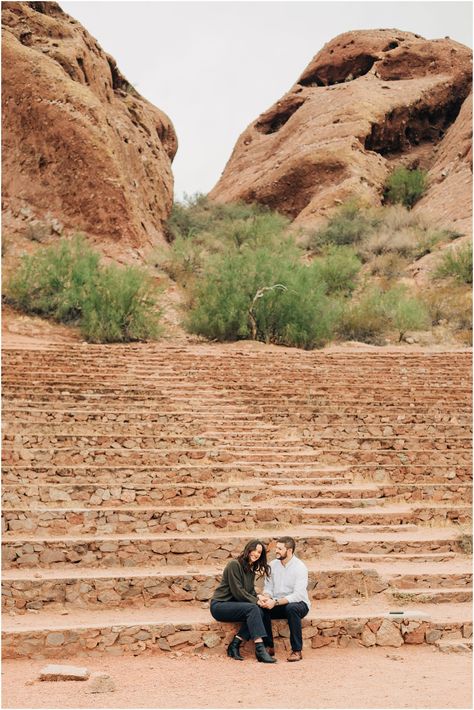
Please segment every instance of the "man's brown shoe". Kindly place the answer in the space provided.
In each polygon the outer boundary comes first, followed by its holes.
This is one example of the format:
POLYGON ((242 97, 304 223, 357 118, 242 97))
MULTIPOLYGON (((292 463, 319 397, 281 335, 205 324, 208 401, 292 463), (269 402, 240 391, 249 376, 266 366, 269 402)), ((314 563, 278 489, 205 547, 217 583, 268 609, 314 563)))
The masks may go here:
POLYGON ((300 651, 292 651, 292 652, 288 658, 286 659, 290 662, 294 662, 302 660, 302 652, 300 651))
POLYGON ((266 650, 269 655, 273 657, 275 656, 275 651, 274 647, 266 647, 266 650))

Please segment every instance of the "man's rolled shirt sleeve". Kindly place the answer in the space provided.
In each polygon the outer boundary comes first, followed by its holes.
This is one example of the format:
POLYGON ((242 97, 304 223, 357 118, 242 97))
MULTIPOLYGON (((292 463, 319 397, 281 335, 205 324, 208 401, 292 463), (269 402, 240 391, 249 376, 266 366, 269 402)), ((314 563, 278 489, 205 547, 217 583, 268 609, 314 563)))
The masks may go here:
POLYGON ((289 603, 301 602, 302 601, 306 602, 307 598, 308 574, 308 570, 303 566, 298 569, 294 585, 294 590, 289 594, 285 595, 289 603))

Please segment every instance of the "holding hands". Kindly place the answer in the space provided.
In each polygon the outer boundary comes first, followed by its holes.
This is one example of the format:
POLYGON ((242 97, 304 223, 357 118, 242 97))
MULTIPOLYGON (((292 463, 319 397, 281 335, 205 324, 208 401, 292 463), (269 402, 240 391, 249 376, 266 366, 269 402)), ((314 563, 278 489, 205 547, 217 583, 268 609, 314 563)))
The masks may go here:
POLYGON ((265 594, 258 594, 257 596, 258 598, 257 605, 264 608, 271 609, 276 605, 276 600, 271 598, 269 595, 264 593, 265 594))

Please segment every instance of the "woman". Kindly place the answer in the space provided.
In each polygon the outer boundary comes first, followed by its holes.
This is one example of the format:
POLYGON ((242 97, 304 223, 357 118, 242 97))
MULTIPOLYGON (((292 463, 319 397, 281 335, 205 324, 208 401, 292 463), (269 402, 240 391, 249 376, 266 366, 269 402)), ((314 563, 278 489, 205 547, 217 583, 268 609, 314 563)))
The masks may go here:
POLYGON ((239 557, 230 561, 224 570, 221 582, 215 591, 211 600, 210 609, 213 618, 219 621, 242 621, 242 625, 227 648, 227 656, 237 660, 244 660, 240 653, 240 645, 243 640, 253 639, 255 643, 255 653, 258 661, 266 663, 273 663, 277 660, 269 655, 264 646, 263 639, 266 633, 263 621, 263 610, 258 604, 259 599, 263 599, 262 595, 258 595, 255 590, 255 574, 270 576, 270 568, 267 562, 265 546, 258 540, 250 540, 239 557))

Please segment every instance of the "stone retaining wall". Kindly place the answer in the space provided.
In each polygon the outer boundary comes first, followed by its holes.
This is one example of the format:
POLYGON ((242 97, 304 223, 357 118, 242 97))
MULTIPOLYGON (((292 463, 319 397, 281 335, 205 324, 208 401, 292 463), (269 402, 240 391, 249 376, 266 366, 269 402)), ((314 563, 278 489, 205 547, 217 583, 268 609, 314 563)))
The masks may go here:
POLYGON ((379 483, 419 484, 428 485, 439 483, 470 484, 472 479, 472 467, 470 462, 463 465, 442 465, 390 464, 382 466, 375 464, 354 465, 346 468, 336 466, 331 470, 322 470, 316 466, 308 466, 296 467, 292 464, 280 465, 220 464, 161 466, 152 465, 128 467, 124 465, 112 466, 105 465, 87 466, 66 466, 51 467, 24 463, 17 466, 3 465, 2 478, 4 484, 67 483, 75 484, 88 483, 92 480, 98 484, 108 484, 112 480, 121 486, 128 483, 149 485, 154 484, 166 484, 172 479, 176 485, 202 482, 217 483, 235 483, 244 476, 265 479, 275 479, 278 475, 284 478, 291 477, 295 485, 303 478, 310 478, 317 485, 329 480, 339 479, 341 484, 348 483, 354 480, 379 483))
POLYGON ((288 451, 296 455, 303 454, 306 447, 328 450, 334 449, 341 450, 347 449, 390 450, 403 451, 433 449, 439 451, 450 449, 469 449, 473 439, 463 430, 460 436, 451 436, 434 434, 427 436, 426 431, 421 435, 398 435, 374 436, 366 433, 360 436, 342 435, 340 431, 332 435, 320 429, 317 436, 314 432, 303 433, 299 441, 287 440, 281 438, 274 440, 268 434, 254 442, 251 437, 243 436, 243 441, 226 439, 224 444, 221 437, 212 436, 178 435, 147 435, 137 436, 112 434, 104 435, 66 434, 62 433, 52 434, 4 434, 2 438, 4 451, 8 452, 10 448, 23 449, 68 449, 72 448, 85 449, 117 449, 136 450, 177 449, 197 451, 205 456, 212 456, 216 448, 219 452, 240 453, 238 447, 240 443, 246 452, 256 449, 258 454, 267 452, 269 440, 280 455, 288 451))
POLYGON ((302 490, 296 486, 283 488, 272 481, 268 485, 222 484, 198 484, 183 486, 166 483, 150 486, 137 483, 81 484, 73 485, 61 484, 53 486, 25 486, 4 484, 2 488, 2 508, 19 508, 64 507, 65 502, 87 507, 122 507, 132 503, 139 506, 152 505, 159 501, 169 505, 198 505, 238 503, 243 504, 254 502, 273 501, 284 498, 286 506, 303 505, 302 498, 309 507, 314 500, 329 499, 331 505, 359 506, 364 507, 371 504, 378 505, 389 502, 414 502, 419 501, 442 502, 472 502, 472 485, 401 485, 381 486, 376 489, 361 489, 354 486, 342 490, 328 486, 322 489, 302 490))
POLYGON ((217 509, 211 508, 198 510, 178 508, 167 510, 128 508, 113 510, 102 509, 66 510, 5 510, 3 516, 4 532, 50 535, 66 534, 70 535, 142 533, 152 533, 157 534, 189 531, 193 533, 225 529, 230 531, 251 530, 260 527, 269 529, 303 524, 356 525, 394 525, 413 524, 422 525, 471 524, 471 506, 459 506, 455 508, 447 506, 415 508, 397 511, 371 512, 369 508, 359 513, 357 509, 323 512, 317 509, 281 508, 243 508, 217 509))
MULTIPOLYGON (((24 434, 30 425, 34 425, 34 432, 54 433, 60 424, 62 433, 77 433, 78 427, 91 428, 91 433, 96 434, 101 427, 116 434, 123 425, 128 434, 132 431, 137 434, 141 432, 148 433, 151 427, 177 434, 199 433, 206 429, 227 434, 239 431, 261 432, 266 427, 278 431, 284 423, 280 420, 278 426, 267 423, 263 425, 254 416, 245 415, 243 419, 233 418, 227 423, 224 416, 218 424, 213 417, 197 411, 195 416, 179 413, 158 414, 152 411, 143 413, 136 411, 120 412, 81 410, 79 405, 75 411, 5 407, 3 420, 8 422, 8 432, 24 434)), ((470 430, 472 419, 470 413, 436 411, 431 414, 423 413, 399 413, 395 421, 392 413, 389 417, 381 407, 377 412, 360 413, 332 411, 321 413, 310 410, 286 415, 298 418, 293 427, 299 433, 312 435, 313 429, 341 434, 346 433, 377 436, 397 436, 401 434, 420 434, 446 432, 453 436, 466 434, 466 427, 470 430)))
POLYGON ((248 448, 239 450, 217 447, 213 450, 196 449, 180 449, 170 450, 162 449, 104 448, 91 449, 71 448, 49 449, 3 448, 2 457, 4 464, 18 464, 34 460, 36 464, 62 466, 97 464, 110 466, 127 464, 132 465, 150 465, 159 466, 187 464, 199 461, 203 464, 211 465, 216 463, 251 464, 259 467, 262 463, 279 465, 299 463, 311 466, 332 465, 336 466, 364 464, 370 463, 379 465, 402 464, 449 466, 457 466, 471 463, 471 454, 469 449, 470 439, 460 440, 466 444, 465 448, 438 450, 415 449, 411 450, 388 450, 364 448, 358 449, 331 450, 326 448, 309 448, 304 452, 299 451, 293 452, 288 448, 281 452, 274 451, 270 448, 260 450, 248 448))
MULTIPOLYGON (((104 538, 65 540, 58 539, 26 541, 10 541, 2 539, 2 564, 6 568, 58 567, 65 563, 79 564, 88 568, 105 567, 159 567, 169 565, 213 564, 217 561, 224 563, 241 552, 248 539, 248 535, 242 537, 198 539, 155 539, 151 538, 108 540, 104 538)), ((298 536, 298 551, 302 558, 312 558, 340 552, 355 554, 400 554, 441 553, 462 552, 462 537, 430 540, 385 540, 337 542, 333 536, 321 534, 310 537, 298 536)), ((264 536, 262 542, 268 545, 273 538, 264 536)))
MULTIPOLYGON (((136 655, 148 652, 167 653, 178 650, 186 652, 202 652, 209 648, 215 648, 224 651, 238 626, 210 621, 202 624, 148 624, 132 626, 117 625, 99 628, 86 628, 30 631, 17 633, 3 632, 2 658, 59 658, 95 654, 120 655, 127 652, 136 655)), ((472 639, 472 623, 438 623, 423 619, 393 619, 386 616, 369 618, 354 617, 334 620, 303 619, 304 644, 316 648, 327 646, 369 646, 399 647, 404 644, 435 644, 437 640, 472 639)), ((287 622, 274 622, 274 629, 277 651, 283 646, 289 651, 289 632, 287 622)), ((244 650, 246 654, 254 652, 249 642, 244 650)))
MULTIPOLYGON (((65 573, 64 578, 52 580, 46 579, 13 580, 4 578, 2 586, 3 594, 2 602, 5 609, 32 609, 74 607, 86 608, 99 606, 104 608, 165 605, 170 602, 186 602, 190 604, 199 604, 210 599, 221 578, 221 574, 213 573, 203 574, 189 573, 187 574, 136 576, 122 576, 104 579, 87 577, 70 579, 65 573)), ((310 572, 309 576, 308 591, 312 599, 342 598, 360 595, 371 596, 388 588, 388 582, 383 580, 375 570, 362 570, 350 569, 342 570, 310 572)))

